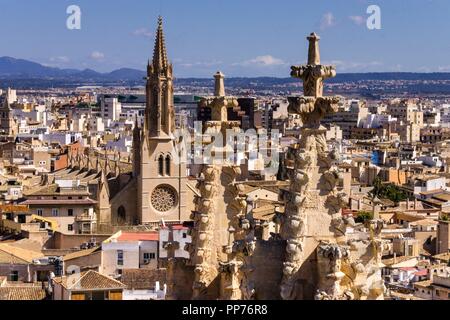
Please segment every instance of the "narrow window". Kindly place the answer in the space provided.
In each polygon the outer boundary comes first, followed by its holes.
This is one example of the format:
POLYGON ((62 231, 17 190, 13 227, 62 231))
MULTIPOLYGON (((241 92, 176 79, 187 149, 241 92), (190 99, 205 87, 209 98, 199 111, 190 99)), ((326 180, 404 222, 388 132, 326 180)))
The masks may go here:
POLYGON ((164 174, 164 157, 161 155, 158 160, 158 171, 160 176, 163 176, 164 174))
POLYGON ((121 223, 122 224, 126 222, 126 211, 124 207, 122 206, 121 205, 118 209, 118 223, 121 223))
POLYGON ((124 259, 123 250, 118 250, 117 253, 117 265, 119 266, 123 266, 124 262, 124 259))
POLYGON ((166 168, 166 175, 169 176, 171 175, 171 160, 170 156, 166 156, 166 164, 165 162, 166 168))

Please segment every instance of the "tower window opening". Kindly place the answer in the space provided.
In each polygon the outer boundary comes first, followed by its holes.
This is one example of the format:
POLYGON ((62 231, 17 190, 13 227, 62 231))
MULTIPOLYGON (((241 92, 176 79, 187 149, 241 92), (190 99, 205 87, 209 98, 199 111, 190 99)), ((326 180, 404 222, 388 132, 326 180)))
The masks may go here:
POLYGON ((160 176, 163 176, 164 174, 164 157, 161 155, 158 160, 158 171, 160 176))
POLYGON ((165 166, 166 164, 166 175, 169 176, 171 175, 171 160, 170 156, 166 156, 166 160, 164 161, 166 161, 165 166))

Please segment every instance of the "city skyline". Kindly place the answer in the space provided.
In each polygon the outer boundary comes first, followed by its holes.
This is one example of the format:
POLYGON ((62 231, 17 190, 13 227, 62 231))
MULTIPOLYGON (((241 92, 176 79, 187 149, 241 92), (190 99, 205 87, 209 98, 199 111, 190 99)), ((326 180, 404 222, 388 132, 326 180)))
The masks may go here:
POLYGON ((148 2, 138 1, 132 8, 126 6, 124 1, 109 3, 98 1, 91 3, 81 0, 75 3, 70 1, 29 3, 24 1, 0 1, 5 16, 0 23, 0 34, 7 45, 3 47, 0 56, 7 56, 34 61, 51 67, 84 69, 89 68, 101 72, 107 72, 121 68, 133 68, 143 70, 153 46, 157 15, 162 15, 165 22, 166 40, 170 48, 168 55, 174 66, 177 77, 209 77, 220 68, 228 77, 276 76, 287 77, 291 65, 306 61, 304 37, 312 31, 318 32, 322 37, 321 46, 330 54, 323 56, 323 63, 336 65, 338 73, 367 72, 448 72, 450 67, 445 54, 450 50, 445 32, 449 26, 445 14, 450 8, 450 4, 443 1, 378 1, 374 3, 364 0, 352 0, 345 3, 334 1, 321 1, 317 3, 286 1, 280 6, 267 1, 239 3, 235 1, 200 1, 193 3, 152 1, 148 2), (65 11, 72 4, 81 8, 81 30, 68 30, 65 24, 69 16, 65 11), (369 30, 366 25, 368 7, 373 4, 378 5, 381 11, 381 30, 369 30), (426 41, 430 34, 441 41, 426 41), (32 45, 33 51, 24 49, 32 45))
POLYGON ((145 304, 165 300, 182 304, 168 311, 186 317, 272 316, 279 313, 270 301, 317 300, 349 301, 450 300, 450 70, 447 66, 446 4, 433 0, 418 8, 419 0, 371 3, 365 0, 294 2, 199 0, 195 3, 152 1, 64 1, 40 0, 39 6, 21 1, 3 6, 0 0, 2 48, 0 55, 0 301, 140 301, 145 304), (201 301, 224 301, 225 305, 206 304, 201 301))

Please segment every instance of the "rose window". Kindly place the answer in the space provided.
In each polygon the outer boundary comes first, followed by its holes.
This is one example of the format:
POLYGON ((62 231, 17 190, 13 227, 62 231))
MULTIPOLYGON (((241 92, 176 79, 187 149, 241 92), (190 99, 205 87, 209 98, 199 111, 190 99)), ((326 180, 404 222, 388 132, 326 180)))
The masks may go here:
POLYGON ((154 209, 160 212, 167 212, 174 208, 176 204, 176 191, 172 187, 168 186, 159 186, 155 188, 151 196, 151 203, 154 209))

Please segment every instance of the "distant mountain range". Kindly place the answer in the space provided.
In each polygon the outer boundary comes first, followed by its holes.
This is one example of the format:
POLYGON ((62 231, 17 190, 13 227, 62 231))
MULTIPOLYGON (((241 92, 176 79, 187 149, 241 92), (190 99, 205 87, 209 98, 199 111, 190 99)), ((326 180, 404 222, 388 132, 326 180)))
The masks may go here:
POLYGON ((102 81, 139 81, 145 76, 145 72, 140 70, 125 68, 120 69, 107 73, 102 73, 89 69, 82 70, 72 69, 63 69, 45 66, 41 64, 21 59, 17 59, 9 57, 0 57, 0 79, 58 79, 79 80, 102 81))
MULTIPOLYGON (((0 81, 7 83, 21 84, 25 85, 38 83, 39 85, 74 84, 85 84, 89 83, 104 84, 144 84, 143 79, 146 75, 145 71, 128 68, 123 68, 107 73, 102 73, 89 69, 82 70, 72 69, 63 69, 45 66, 36 62, 8 57, 0 57, 0 81)), ((443 80, 450 80, 450 73, 417 73, 395 72, 382 72, 378 73, 338 73, 337 77, 328 80, 329 83, 355 82, 369 80, 420 80, 424 81, 443 80)), ((256 78, 229 78, 227 82, 231 86, 247 85, 250 83, 254 83, 258 85, 282 85, 297 82, 300 80, 289 78, 260 77, 256 78)), ((179 85, 190 84, 210 86, 213 79, 186 78, 182 79, 178 78, 176 81, 179 85)))

